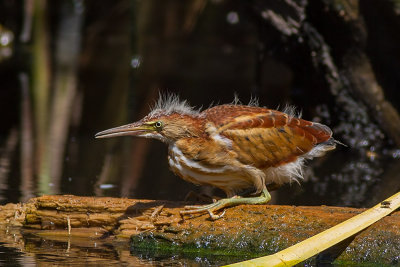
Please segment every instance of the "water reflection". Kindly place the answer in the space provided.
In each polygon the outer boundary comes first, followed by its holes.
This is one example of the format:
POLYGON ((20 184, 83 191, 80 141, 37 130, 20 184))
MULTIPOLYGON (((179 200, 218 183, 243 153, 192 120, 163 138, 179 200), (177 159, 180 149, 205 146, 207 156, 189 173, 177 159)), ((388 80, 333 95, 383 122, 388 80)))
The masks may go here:
POLYGON ((53 235, 52 238, 41 237, 31 232, 27 231, 21 235, 19 229, 0 229, 0 265, 8 266, 13 265, 13 266, 62 265, 84 265, 147 266, 169 266, 178 264, 185 266, 218 266, 246 259, 240 258, 190 253, 183 254, 175 253, 161 254, 155 251, 139 251, 131 250, 127 241, 117 241, 100 239, 74 238, 61 237, 57 238, 53 235))

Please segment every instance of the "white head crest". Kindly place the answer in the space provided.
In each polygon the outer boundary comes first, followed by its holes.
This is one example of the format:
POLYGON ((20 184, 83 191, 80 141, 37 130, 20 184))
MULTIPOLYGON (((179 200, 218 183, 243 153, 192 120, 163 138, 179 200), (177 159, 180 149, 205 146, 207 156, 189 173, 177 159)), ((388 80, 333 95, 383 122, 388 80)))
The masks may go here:
POLYGON ((185 100, 181 101, 178 95, 172 94, 163 94, 159 93, 159 98, 152 109, 149 115, 149 117, 157 116, 157 115, 161 113, 165 115, 169 115, 173 113, 185 114, 195 116, 199 115, 199 110, 189 105, 189 103, 185 100))

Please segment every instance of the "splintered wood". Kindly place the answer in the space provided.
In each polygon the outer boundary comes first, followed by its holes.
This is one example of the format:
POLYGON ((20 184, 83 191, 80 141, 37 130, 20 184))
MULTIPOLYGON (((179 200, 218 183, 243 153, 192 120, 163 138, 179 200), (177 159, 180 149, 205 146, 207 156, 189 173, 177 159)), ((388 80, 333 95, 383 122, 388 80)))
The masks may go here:
POLYGON ((140 200, 107 198, 67 196, 43 196, 33 199, 27 203, 27 210, 24 225, 27 228, 47 230, 63 229, 67 229, 69 235, 74 235, 74 228, 101 228, 112 233, 119 237, 126 237, 146 231, 158 228, 180 220, 178 209, 172 208, 178 204, 169 203, 168 208, 164 208, 167 202, 144 200, 140 200))

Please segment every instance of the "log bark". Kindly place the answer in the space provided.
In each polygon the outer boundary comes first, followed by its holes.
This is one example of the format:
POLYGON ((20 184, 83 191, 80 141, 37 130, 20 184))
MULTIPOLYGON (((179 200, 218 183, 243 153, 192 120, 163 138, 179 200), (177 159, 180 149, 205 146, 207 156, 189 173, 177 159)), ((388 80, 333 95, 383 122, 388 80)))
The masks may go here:
MULTIPOLYGON (((314 207, 263 205, 243 205, 226 209, 225 217, 215 221, 210 220, 208 214, 182 218, 178 212, 188 203, 163 201, 126 199, 102 197, 82 197, 66 195, 64 196, 44 196, 32 199, 25 204, 9 204, 0 207, 0 223, 6 225, 23 226, 24 231, 29 231, 35 234, 49 238, 71 237, 102 238, 108 237, 109 240, 130 240, 133 247, 139 250, 145 249, 174 252, 178 251, 202 253, 207 253, 252 257, 258 255, 267 255, 285 248, 314 235, 362 212, 362 209, 320 206, 314 207)), ((356 236, 354 241, 349 240, 340 251, 346 249, 337 260, 341 261, 363 261, 391 264, 398 262, 400 251, 400 212, 396 212, 381 220, 356 236)))

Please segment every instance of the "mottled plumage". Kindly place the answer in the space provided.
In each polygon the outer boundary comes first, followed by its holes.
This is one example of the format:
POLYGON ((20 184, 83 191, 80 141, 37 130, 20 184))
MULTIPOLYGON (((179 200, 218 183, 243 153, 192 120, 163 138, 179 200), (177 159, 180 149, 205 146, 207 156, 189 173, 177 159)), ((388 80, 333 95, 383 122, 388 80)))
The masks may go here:
POLYGON ((132 135, 158 139, 168 144, 168 160, 172 170, 183 179, 196 184, 215 186, 225 191, 228 197, 233 197, 238 191, 253 187, 265 197, 261 200, 262 196, 253 200, 240 202, 234 199, 234 203, 220 205, 212 204, 204 208, 198 207, 193 211, 184 212, 189 213, 206 210, 215 217, 212 212, 227 206, 245 203, 263 203, 270 198, 265 186, 271 183, 280 185, 302 177, 302 169, 304 160, 323 155, 327 151, 335 148, 335 142, 332 136, 332 132, 327 126, 298 118, 291 114, 252 105, 231 104, 214 106, 201 112, 190 107, 186 101, 181 101, 175 96, 161 97, 155 107, 148 115, 138 122, 118 127, 98 133, 96 137, 107 137, 125 135, 132 135))

